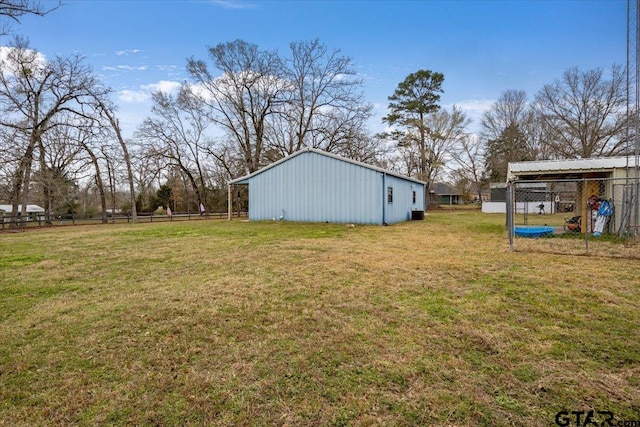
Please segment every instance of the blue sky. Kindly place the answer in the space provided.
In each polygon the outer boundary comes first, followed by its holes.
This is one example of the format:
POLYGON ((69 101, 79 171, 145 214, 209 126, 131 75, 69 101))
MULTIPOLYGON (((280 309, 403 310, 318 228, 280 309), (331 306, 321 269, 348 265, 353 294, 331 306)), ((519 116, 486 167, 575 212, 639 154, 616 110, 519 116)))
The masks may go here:
POLYGON ((169 88, 186 79, 185 64, 188 57, 207 58, 207 46, 239 39, 285 53, 291 41, 316 39, 350 57, 364 81, 367 101, 374 104, 376 114, 370 125, 375 132, 384 129, 379 119, 386 114, 387 98, 407 75, 422 68, 445 73, 441 106, 460 105, 474 120, 507 89, 525 90, 531 99, 543 85, 560 78, 566 69, 574 67, 584 70, 626 63, 626 0, 574 1, 551 0, 531 1, 361 1, 156 0, 66 0, 64 5, 45 17, 27 17, 13 30, 29 39, 32 47, 48 57, 80 53, 114 92, 114 98, 125 133, 129 136, 149 113, 149 91, 160 87, 169 88))

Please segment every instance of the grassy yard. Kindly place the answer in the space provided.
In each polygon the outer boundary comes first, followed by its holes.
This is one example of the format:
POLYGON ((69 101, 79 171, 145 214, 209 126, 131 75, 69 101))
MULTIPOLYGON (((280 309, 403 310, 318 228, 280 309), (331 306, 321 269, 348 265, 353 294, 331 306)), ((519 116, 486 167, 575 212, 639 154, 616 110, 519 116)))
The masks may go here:
POLYGON ((538 252, 509 252, 503 216, 483 215, 476 211, 438 211, 423 220, 388 227, 312 224, 205 221, 70 227, 0 234, 0 426, 92 425, 261 425, 552 426, 557 411, 612 411, 616 420, 640 420, 640 271, 638 259, 561 255, 538 252))

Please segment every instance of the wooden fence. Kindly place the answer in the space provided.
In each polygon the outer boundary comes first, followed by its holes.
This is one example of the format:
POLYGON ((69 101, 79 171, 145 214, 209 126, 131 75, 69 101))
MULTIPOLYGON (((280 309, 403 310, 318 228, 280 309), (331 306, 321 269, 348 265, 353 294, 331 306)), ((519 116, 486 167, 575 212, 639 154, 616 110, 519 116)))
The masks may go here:
MULTIPOLYGON (((126 214, 107 215, 104 222, 101 214, 89 215, 67 214, 57 214, 47 216, 39 213, 32 213, 26 216, 13 216, 0 212, 0 230, 4 230, 39 227, 102 224, 130 223, 132 219, 130 215, 126 214)), ((154 212, 142 212, 137 214, 137 223, 145 223, 175 221, 212 220, 228 219, 228 212, 209 212, 203 215, 196 213, 187 213, 176 212, 171 215, 152 213, 154 212)), ((245 218, 248 216, 247 212, 233 212, 232 218, 245 218)))

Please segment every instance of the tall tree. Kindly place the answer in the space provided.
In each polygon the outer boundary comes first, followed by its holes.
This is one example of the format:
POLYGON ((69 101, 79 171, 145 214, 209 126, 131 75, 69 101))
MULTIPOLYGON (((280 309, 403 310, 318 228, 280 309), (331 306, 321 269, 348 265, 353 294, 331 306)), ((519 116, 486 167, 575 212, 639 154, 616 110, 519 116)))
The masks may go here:
MULTIPOLYGON (((437 181, 447 164, 452 159, 452 155, 455 151, 460 142, 466 135, 466 129, 470 121, 464 112, 454 105, 451 111, 445 110, 438 111, 431 114, 426 117, 427 131, 425 135, 426 159, 426 168, 422 169, 421 177, 427 182, 427 193, 430 191, 432 184, 437 181)), ((422 151, 420 154, 422 160, 422 151)))
POLYGON ((363 125, 370 116, 371 107, 365 104, 362 89, 362 79, 357 78, 351 58, 341 55, 340 50, 332 50, 316 40, 295 42, 290 44, 291 57, 282 61, 284 65, 283 74, 286 84, 283 95, 286 102, 279 104, 278 113, 270 122, 271 128, 269 145, 283 155, 290 154, 304 147, 312 147, 334 152, 344 151, 358 151, 350 143, 355 140, 363 125))
POLYGON ((409 141, 416 145, 419 155, 419 169, 417 177, 428 182, 431 174, 436 170, 438 166, 430 163, 431 152, 428 144, 440 138, 432 131, 428 120, 431 114, 437 112, 440 108, 438 103, 440 99, 440 93, 443 93, 442 85, 444 81, 444 74, 429 70, 420 70, 408 75, 405 80, 399 83, 393 95, 388 98, 390 102, 389 107, 390 113, 382 120, 392 126, 396 126, 406 133, 409 141))
POLYGON ((153 105, 151 110, 152 116, 146 119, 137 131, 137 137, 141 140, 146 141, 147 147, 146 152, 150 155, 154 155, 160 158, 167 168, 177 167, 187 178, 196 196, 198 204, 207 205, 206 195, 207 183, 205 157, 210 144, 206 134, 207 128, 210 122, 207 118, 203 101, 192 93, 188 86, 183 86, 176 95, 159 91, 152 94, 153 105))
POLYGON ((573 68, 565 71, 561 79, 544 86, 537 94, 535 100, 535 109, 549 133, 546 137, 546 142, 557 158, 584 158, 615 155, 623 152, 626 146, 625 132, 627 124, 626 107, 626 76, 622 67, 614 65, 606 76, 602 69, 583 71, 573 68))
POLYGON ((132 162, 127 143, 123 137, 121 128, 116 113, 116 107, 110 102, 106 92, 92 91, 93 99, 93 106, 100 116, 105 119, 110 130, 119 145, 122 152, 124 163, 126 167, 127 178, 129 185, 129 200, 131 212, 131 220, 133 223, 137 222, 136 196, 135 189, 135 182, 132 167, 132 162))
POLYGON ((41 197, 48 221, 50 221, 50 215, 54 213, 69 209, 73 203, 72 199, 75 194, 77 171, 83 167, 79 157, 83 149, 77 142, 80 130, 71 123, 72 115, 66 114, 69 123, 64 122, 65 118, 58 118, 58 124, 43 135, 38 144, 38 152, 39 168, 34 178, 34 183, 40 187, 42 192, 41 197))
POLYGON ((275 112, 275 104, 282 99, 281 94, 286 88, 286 84, 282 78, 283 67, 280 59, 276 53, 260 50, 258 46, 241 40, 219 44, 209 49, 209 55, 215 67, 223 73, 219 76, 214 76, 206 62, 192 58, 188 60, 187 68, 199 91, 202 99, 210 108, 210 118, 218 125, 237 143, 244 165, 245 172, 253 172, 263 166, 267 118, 275 112))
MULTIPOLYGON (((95 145, 100 143, 100 139, 95 137, 95 133, 91 127, 80 128, 77 137, 77 141, 79 145, 89 157, 93 170, 93 176, 91 179, 95 184, 95 188, 98 193, 102 223, 107 223, 107 207, 106 192, 102 174, 102 169, 100 160, 98 156, 98 149, 95 145)), ((92 185, 88 184, 85 188, 87 194, 92 185)), ((86 199, 84 199, 85 205, 82 213, 86 213, 86 199)))
POLYGON ((94 93, 103 91, 90 67, 84 64, 83 58, 78 56, 64 57, 57 57, 51 61, 44 61, 41 55, 29 48, 28 42, 17 38, 14 43, 7 51, 7 55, 0 63, 0 126, 14 131, 15 139, 11 142, 20 144, 15 149, 19 157, 12 179, 11 202, 13 206, 13 212, 26 211, 26 205, 29 199, 29 184, 31 183, 33 163, 38 149, 42 149, 42 139, 44 134, 59 125, 57 118, 66 114, 86 115, 85 109, 94 93))
POLYGON ((458 143, 452 153, 452 158, 457 165, 456 174, 460 180, 470 183, 473 188, 474 193, 478 196, 478 200, 482 203, 482 189, 484 184, 483 163, 484 144, 479 136, 471 134, 467 134, 460 138, 458 143))
POLYGON ((500 97, 483 115, 480 122, 482 137, 488 140, 499 138, 502 133, 509 127, 515 125, 521 128, 529 117, 529 107, 526 92, 521 90, 507 90, 502 93, 500 97))
POLYGON ((517 124, 512 124, 505 129, 498 138, 489 140, 486 147, 485 158, 486 175, 491 182, 505 182, 507 177, 508 162, 512 162, 532 160, 531 153, 528 149, 525 136, 517 124))

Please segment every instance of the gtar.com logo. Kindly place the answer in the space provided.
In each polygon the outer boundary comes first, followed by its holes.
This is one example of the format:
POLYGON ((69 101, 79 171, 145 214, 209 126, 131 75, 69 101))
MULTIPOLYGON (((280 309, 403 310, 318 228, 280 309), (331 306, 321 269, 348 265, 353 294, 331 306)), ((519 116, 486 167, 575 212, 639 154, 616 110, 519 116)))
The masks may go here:
POLYGON ((555 425, 562 427, 586 427, 590 426, 599 427, 603 427, 607 426, 612 427, 640 427, 640 420, 631 421, 619 420, 615 420, 613 412, 609 411, 589 410, 590 411, 578 410, 571 411, 565 410, 561 410, 555 416, 555 425))

